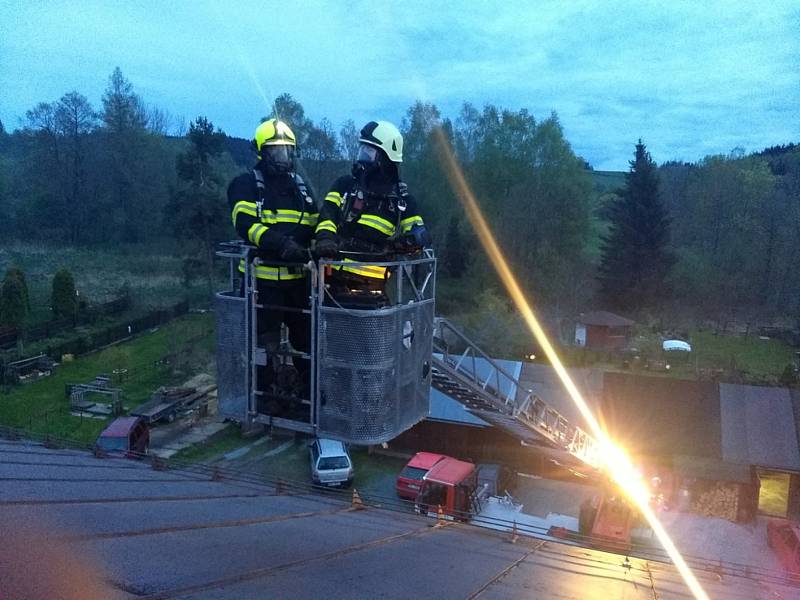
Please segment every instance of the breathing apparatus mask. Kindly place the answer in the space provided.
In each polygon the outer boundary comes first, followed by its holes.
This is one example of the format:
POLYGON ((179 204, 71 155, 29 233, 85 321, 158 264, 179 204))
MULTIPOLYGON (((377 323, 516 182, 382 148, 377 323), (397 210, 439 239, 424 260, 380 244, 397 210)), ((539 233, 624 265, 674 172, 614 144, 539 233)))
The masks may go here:
POLYGON ((286 144, 278 144, 274 145, 262 145, 261 152, 262 157, 261 161, 263 165, 265 173, 269 175, 277 175, 288 174, 294 170, 295 150, 294 146, 286 144))
POLYGON ((351 174, 364 185, 394 183, 397 179, 397 168, 388 158, 385 153, 375 146, 362 142, 359 146, 357 157, 352 167, 351 174))

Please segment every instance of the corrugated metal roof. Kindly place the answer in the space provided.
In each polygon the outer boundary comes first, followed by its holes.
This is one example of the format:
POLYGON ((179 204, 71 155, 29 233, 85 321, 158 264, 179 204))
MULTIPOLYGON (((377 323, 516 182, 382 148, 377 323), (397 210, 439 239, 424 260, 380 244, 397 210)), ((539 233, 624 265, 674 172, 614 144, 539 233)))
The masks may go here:
POLYGON ((427 418, 431 420, 448 422, 481 427, 486 427, 490 425, 466 409, 463 404, 451 398, 435 388, 431 388, 430 395, 429 414, 427 418))
POLYGON ((791 396, 788 389, 744 385, 720 384, 720 401, 722 436, 722 457, 725 461, 781 469, 800 470, 800 453, 791 396))
POLYGON ((580 316, 575 320, 579 323, 587 325, 614 327, 626 327, 635 325, 635 321, 626 318, 606 311, 593 311, 580 316))
MULTIPOLYGON (((86 453, 0 440, 0 532, 0 578, 3 594, 11 598, 191 598, 195 600, 239 600, 245 598, 416 598, 467 597, 523 599, 534 597, 582 600, 589 597, 616 600, 686 597, 688 592, 671 564, 570 546, 551 539, 545 542, 528 538, 522 525, 517 544, 509 544, 510 534, 458 524, 431 528, 432 521, 405 509, 386 510, 373 506, 357 511, 336 496, 305 493, 285 495, 265 484, 232 480, 212 481, 200 474, 177 470, 153 471, 145 462, 95 458, 86 453), (130 481, 109 486, 107 480, 130 481)), ((699 566, 695 572, 711 598, 750 599, 769 593, 790 599, 798 591, 773 580, 769 584, 728 573, 723 579, 699 566)))
POLYGON ((668 457, 674 455, 685 455, 721 459, 720 407, 718 386, 713 383, 658 377, 650 377, 612 373, 604 373, 604 389, 598 418, 608 429, 613 438, 634 454, 668 457))
POLYGON ((673 457, 672 464, 676 473, 682 476, 713 481, 722 481, 752 484, 751 466, 726 462, 715 459, 692 456, 683 456, 677 455, 673 457))
MULTIPOLYGON (((531 391, 563 415, 573 424, 586 429, 586 425, 576 406, 563 385, 554 368, 548 365, 532 363, 523 363, 520 376, 520 388, 518 396, 527 394, 527 389, 531 391)), ((569 368, 568 372, 588 404, 595 410, 603 388, 603 375, 601 371, 592 369, 569 368)))

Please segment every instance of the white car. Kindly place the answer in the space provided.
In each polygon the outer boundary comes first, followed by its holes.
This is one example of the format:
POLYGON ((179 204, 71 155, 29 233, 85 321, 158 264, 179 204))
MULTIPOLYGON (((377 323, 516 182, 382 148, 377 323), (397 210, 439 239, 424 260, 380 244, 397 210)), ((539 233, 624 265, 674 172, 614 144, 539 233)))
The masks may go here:
POLYGON ((309 445, 312 482, 317 485, 322 485, 332 487, 349 487, 352 483, 354 474, 352 461, 344 444, 337 440, 318 438, 309 445))
POLYGON ((665 340, 662 345, 663 351, 669 352, 673 351, 686 352, 691 352, 691 348, 690 344, 684 341, 680 340, 665 340))

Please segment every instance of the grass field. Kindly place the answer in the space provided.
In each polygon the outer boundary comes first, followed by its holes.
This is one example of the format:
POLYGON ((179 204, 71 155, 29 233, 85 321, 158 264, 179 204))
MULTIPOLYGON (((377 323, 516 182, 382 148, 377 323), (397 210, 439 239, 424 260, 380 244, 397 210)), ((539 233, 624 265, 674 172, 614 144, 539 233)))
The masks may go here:
MULTIPOLYGON (((264 452, 277 448, 288 440, 284 438, 275 438, 264 444, 260 443, 237 459, 222 461, 224 455, 234 450, 253 444, 258 438, 242 438, 238 426, 230 425, 204 442, 182 450, 174 456, 174 460, 206 464, 219 464, 232 469, 241 469, 271 478, 281 478, 291 482, 310 483, 309 455, 305 440, 299 439, 278 453, 267 457, 259 458, 264 452)), ((352 447, 350 453, 354 467, 354 487, 360 490, 369 491, 380 496, 394 497, 394 484, 397 474, 407 462, 402 459, 375 454, 369 454, 366 448, 352 447)))
POLYGON ((65 394, 65 386, 70 383, 88 382, 100 374, 112 374, 115 369, 127 369, 128 373, 123 381, 114 378, 114 385, 122 389, 124 406, 129 409, 146 401, 159 386, 179 383, 187 379, 199 369, 205 369, 209 366, 213 342, 213 322, 211 314, 185 316, 132 340, 58 366, 51 376, 30 384, 12 387, 7 394, 0 393, 0 425, 29 429, 35 432, 90 443, 106 424, 106 420, 76 417, 69 414, 69 401, 65 394), (170 353, 179 355, 169 364, 155 364, 170 353), (195 340, 187 345, 185 340, 195 340))
POLYGON ((49 304, 53 275, 60 269, 67 268, 74 274, 77 292, 90 303, 100 303, 117 298, 122 288, 129 288, 135 308, 152 308, 173 304, 187 298, 195 304, 209 304, 207 283, 200 276, 185 286, 183 271, 183 258, 172 251, 161 251, 153 247, 141 245, 122 246, 115 249, 95 249, 16 243, 0 248, 0 278, 8 267, 15 266, 24 270, 31 298, 31 313, 29 317, 29 325, 52 319, 49 304))
POLYGON ((696 331, 691 335, 693 351, 697 353, 697 361, 700 366, 717 366, 726 368, 735 367, 757 377, 779 377, 787 364, 791 363, 794 357, 794 349, 786 343, 776 339, 762 339, 757 336, 746 336, 716 335, 709 331, 696 331))
POLYGON ((195 463, 207 463, 219 458, 226 453, 251 443, 254 440, 243 438, 239 427, 233 424, 229 424, 225 428, 211 436, 202 442, 183 449, 176 453, 173 457, 174 460, 195 463))
POLYGON ((633 355, 623 357, 615 356, 607 352, 568 346, 561 349, 560 356, 567 366, 599 368, 614 371, 627 371, 648 375, 694 379, 720 376, 722 380, 767 385, 780 385, 779 379, 787 364, 792 363, 796 349, 777 339, 762 339, 756 336, 717 335, 707 330, 689 331, 692 348, 692 353, 673 352, 668 354, 662 351, 660 338, 650 334, 646 340, 637 339, 640 359, 635 360, 633 355), (653 364, 669 364, 670 368, 657 367, 645 368, 647 362, 653 364), (623 367, 623 361, 627 362, 627 367, 623 367))
POLYGON ((590 172, 592 182, 596 190, 600 192, 610 192, 616 189, 622 188, 625 184, 625 172, 619 171, 599 171, 595 170, 590 172))

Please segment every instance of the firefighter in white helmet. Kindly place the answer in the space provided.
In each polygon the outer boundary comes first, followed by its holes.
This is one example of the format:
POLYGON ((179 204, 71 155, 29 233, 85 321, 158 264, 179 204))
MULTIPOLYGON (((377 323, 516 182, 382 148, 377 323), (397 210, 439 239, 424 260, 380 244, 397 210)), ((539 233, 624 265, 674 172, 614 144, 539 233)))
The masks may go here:
POLYGON ((316 231, 315 251, 318 256, 341 259, 355 264, 341 266, 332 273, 330 278, 334 294, 341 298, 351 292, 370 305, 380 306, 386 304, 385 284, 389 274, 385 267, 356 264, 360 255, 362 260, 399 251, 412 252, 430 245, 430 238, 413 196, 409 194, 405 183, 400 180, 399 169, 403 156, 403 138, 398 129, 391 123, 384 121, 371 121, 364 126, 360 133, 358 154, 350 175, 341 176, 333 183, 322 204, 316 231))

